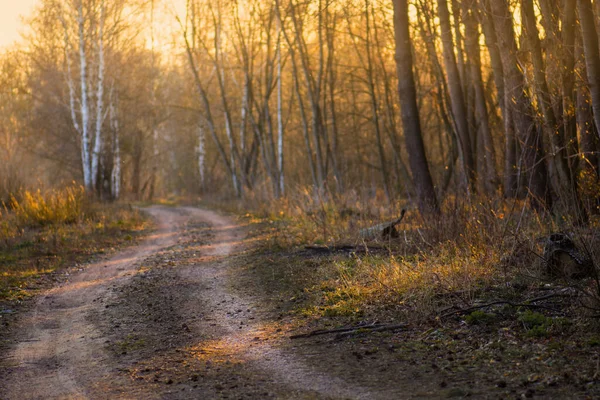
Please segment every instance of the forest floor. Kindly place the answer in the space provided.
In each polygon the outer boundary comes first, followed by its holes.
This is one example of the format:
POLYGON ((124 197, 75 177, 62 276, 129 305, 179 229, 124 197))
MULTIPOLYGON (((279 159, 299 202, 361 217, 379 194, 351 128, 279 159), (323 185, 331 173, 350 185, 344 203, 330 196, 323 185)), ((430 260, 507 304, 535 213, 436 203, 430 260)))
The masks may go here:
POLYGON ((140 244, 77 269, 62 282, 29 301, 4 333, 4 345, 0 350, 0 399, 75 398, 187 399, 192 398, 362 398, 366 399, 429 398, 597 398, 600 394, 600 337, 594 332, 584 332, 567 320, 549 322, 532 312, 525 318, 502 317, 503 313, 471 313, 469 323, 460 315, 411 323, 398 330, 371 333, 364 328, 350 335, 327 334, 294 339, 290 336, 318 329, 377 322, 389 324, 408 322, 394 320, 394 313, 376 313, 362 317, 338 315, 316 317, 306 312, 312 300, 305 295, 314 270, 339 255, 264 247, 265 227, 245 219, 236 219, 196 207, 147 207, 158 228, 140 244), (527 323, 538 329, 522 330, 527 323))

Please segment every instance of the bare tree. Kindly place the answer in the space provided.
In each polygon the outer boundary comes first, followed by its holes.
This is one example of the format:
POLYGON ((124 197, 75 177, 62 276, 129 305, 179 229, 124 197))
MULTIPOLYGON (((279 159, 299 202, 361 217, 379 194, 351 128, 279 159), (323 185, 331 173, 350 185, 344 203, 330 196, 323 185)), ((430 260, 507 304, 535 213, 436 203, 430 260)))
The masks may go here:
POLYGON ((483 152, 482 156, 484 161, 481 170, 484 171, 484 187, 488 193, 493 193, 497 185, 496 159, 495 150, 489 120, 489 114, 486 102, 484 85, 481 67, 481 60, 479 42, 479 30, 477 14, 476 0, 467 0, 462 3, 463 11, 463 18, 465 26, 465 45, 468 57, 469 73, 471 84, 475 93, 475 106, 477 117, 477 126, 480 132, 483 152))
POLYGON ((600 55, 598 35, 594 21, 598 18, 595 14, 590 0, 577 0, 577 6, 582 34, 585 57, 588 82, 590 89, 595 122, 598 128, 600 125, 600 55))
POLYGON ((414 80, 411 41, 409 30, 408 5, 406 0, 394 0, 394 19, 398 83, 398 89, 400 97, 404 134, 409 154, 409 158, 419 206, 422 213, 437 212, 439 209, 424 148, 416 96, 416 90, 414 80))
POLYGON ((462 162, 467 188, 473 191, 476 177, 475 165, 471 143, 471 138, 467 115, 467 110, 464 96, 463 89, 454 51, 454 44, 450 22, 450 17, 448 9, 447 0, 438 0, 438 13, 440 20, 441 38, 442 36, 444 62, 446 69, 449 90, 453 117, 457 127, 460 155, 462 162))
POLYGON ((504 73, 505 99, 506 109, 510 111, 515 124, 515 129, 518 134, 522 151, 522 164, 519 171, 522 178, 527 173, 527 187, 532 196, 532 201, 535 207, 542 208, 548 206, 549 196, 547 184, 547 173, 541 136, 531 116, 532 106, 524 87, 524 76, 519 67, 512 14, 510 13, 507 0, 495 0, 488 3, 491 12, 494 18, 498 46, 501 54, 504 73))

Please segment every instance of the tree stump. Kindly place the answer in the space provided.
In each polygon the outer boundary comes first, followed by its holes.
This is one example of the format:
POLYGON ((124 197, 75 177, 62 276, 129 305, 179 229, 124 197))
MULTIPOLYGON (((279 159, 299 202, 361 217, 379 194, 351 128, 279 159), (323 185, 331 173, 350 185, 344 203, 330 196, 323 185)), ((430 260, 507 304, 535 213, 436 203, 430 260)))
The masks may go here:
POLYGON ((544 257, 546 264, 546 271, 549 276, 556 278, 578 279, 593 276, 594 272, 594 267, 593 262, 589 256, 580 250, 572 239, 566 233, 553 233, 546 240, 544 250, 544 257))
POLYGON ((399 237, 399 233, 395 226, 401 222, 407 210, 402 209, 400 217, 394 221, 390 221, 385 223, 379 224, 369 228, 361 229, 359 233, 361 239, 366 240, 384 239, 385 240, 399 237))

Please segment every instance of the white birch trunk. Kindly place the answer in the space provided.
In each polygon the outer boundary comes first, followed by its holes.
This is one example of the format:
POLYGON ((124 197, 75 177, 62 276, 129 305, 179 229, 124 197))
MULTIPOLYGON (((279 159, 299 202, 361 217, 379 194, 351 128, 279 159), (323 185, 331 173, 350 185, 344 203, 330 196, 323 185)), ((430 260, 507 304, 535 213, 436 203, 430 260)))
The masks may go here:
POLYGON ((121 170, 120 142, 119 131, 117 129, 114 134, 113 147, 113 167, 111 177, 111 187, 112 195, 114 200, 118 200, 120 197, 121 170))
POLYGON ((205 145, 205 131, 201 121, 198 128, 198 145, 197 149, 198 163, 198 168, 200 180, 200 185, 203 191, 205 188, 205 158, 206 154, 205 145))
POLYGON ((284 165, 283 138, 284 134, 283 125, 283 109, 282 86, 282 71, 281 48, 281 32, 278 37, 277 50, 277 115, 278 137, 278 162, 279 184, 279 191, 281 196, 284 196, 285 192, 284 165))
POLYGON ((67 69, 65 78, 69 91, 69 104, 71 117, 74 128, 81 137, 81 129, 76 113, 75 107, 76 99, 75 86, 73 81, 72 72, 71 48, 69 35, 67 23, 61 13, 61 22, 63 26, 64 32, 64 43, 65 61, 67 69))
POLYGON ((221 97, 223 104, 224 111, 225 127, 230 149, 230 163, 231 167, 232 181, 236 195, 241 198, 242 194, 242 189, 237 172, 236 154, 236 148, 229 111, 226 100, 225 85, 224 67, 219 65, 219 56, 222 60, 223 55, 221 52, 221 28, 220 23, 217 27, 215 42, 215 67, 219 78, 219 82, 221 90, 221 97))
POLYGON ((245 153, 245 136, 246 126, 247 114, 249 95, 249 80, 248 76, 245 77, 243 93, 241 114, 240 129, 240 144, 241 154, 244 155, 245 153))
POLYGON ((110 115, 110 123, 113 134, 113 166, 111 176, 111 192, 114 200, 117 200, 120 196, 121 168, 120 143, 118 117, 117 115, 115 101, 113 97, 113 92, 111 89, 110 109, 109 107, 110 115))
POLYGON ((83 0, 80 0, 78 7, 78 20, 79 42, 80 73, 81 91, 81 132, 82 141, 81 145, 84 183, 85 189, 89 192, 93 191, 90 158, 89 116, 88 94, 87 83, 87 62, 85 50, 85 39, 83 9, 83 0))
POLYGON ((233 138, 233 134, 231 124, 229 120, 229 117, 228 113, 225 113, 225 125, 227 137, 229 142, 230 152, 230 159, 232 178, 234 189, 237 195, 241 197, 241 189, 240 184, 237 173, 237 168, 235 154, 235 146, 233 138))
POLYGON ((104 91, 104 76, 105 72, 104 53, 103 28, 104 28, 104 15, 105 11, 104 4, 104 0, 101 3, 98 44, 98 77, 96 113, 96 124, 94 144, 91 163, 92 187, 96 187, 98 176, 99 159, 103 149, 103 140, 102 131, 104 107, 103 101, 104 91))

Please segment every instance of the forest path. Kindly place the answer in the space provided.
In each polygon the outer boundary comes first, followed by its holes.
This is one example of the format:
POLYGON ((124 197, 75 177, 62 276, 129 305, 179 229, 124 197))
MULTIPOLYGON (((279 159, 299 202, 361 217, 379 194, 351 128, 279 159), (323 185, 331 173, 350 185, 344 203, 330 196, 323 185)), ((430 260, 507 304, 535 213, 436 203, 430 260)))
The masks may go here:
POLYGON ((231 288, 235 278, 234 258, 247 248, 244 229, 228 218, 211 211, 189 207, 151 207, 146 209, 157 221, 157 231, 140 245, 117 254, 105 260, 88 265, 64 284, 40 296, 32 310, 21 318, 12 350, 0 364, 0 399, 159 398, 171 399, 228 397, 264 398, 378 398, 377 394, 314 370, 280 345, 284 338, 268 312, 262 309, 258 300, 231 288))

